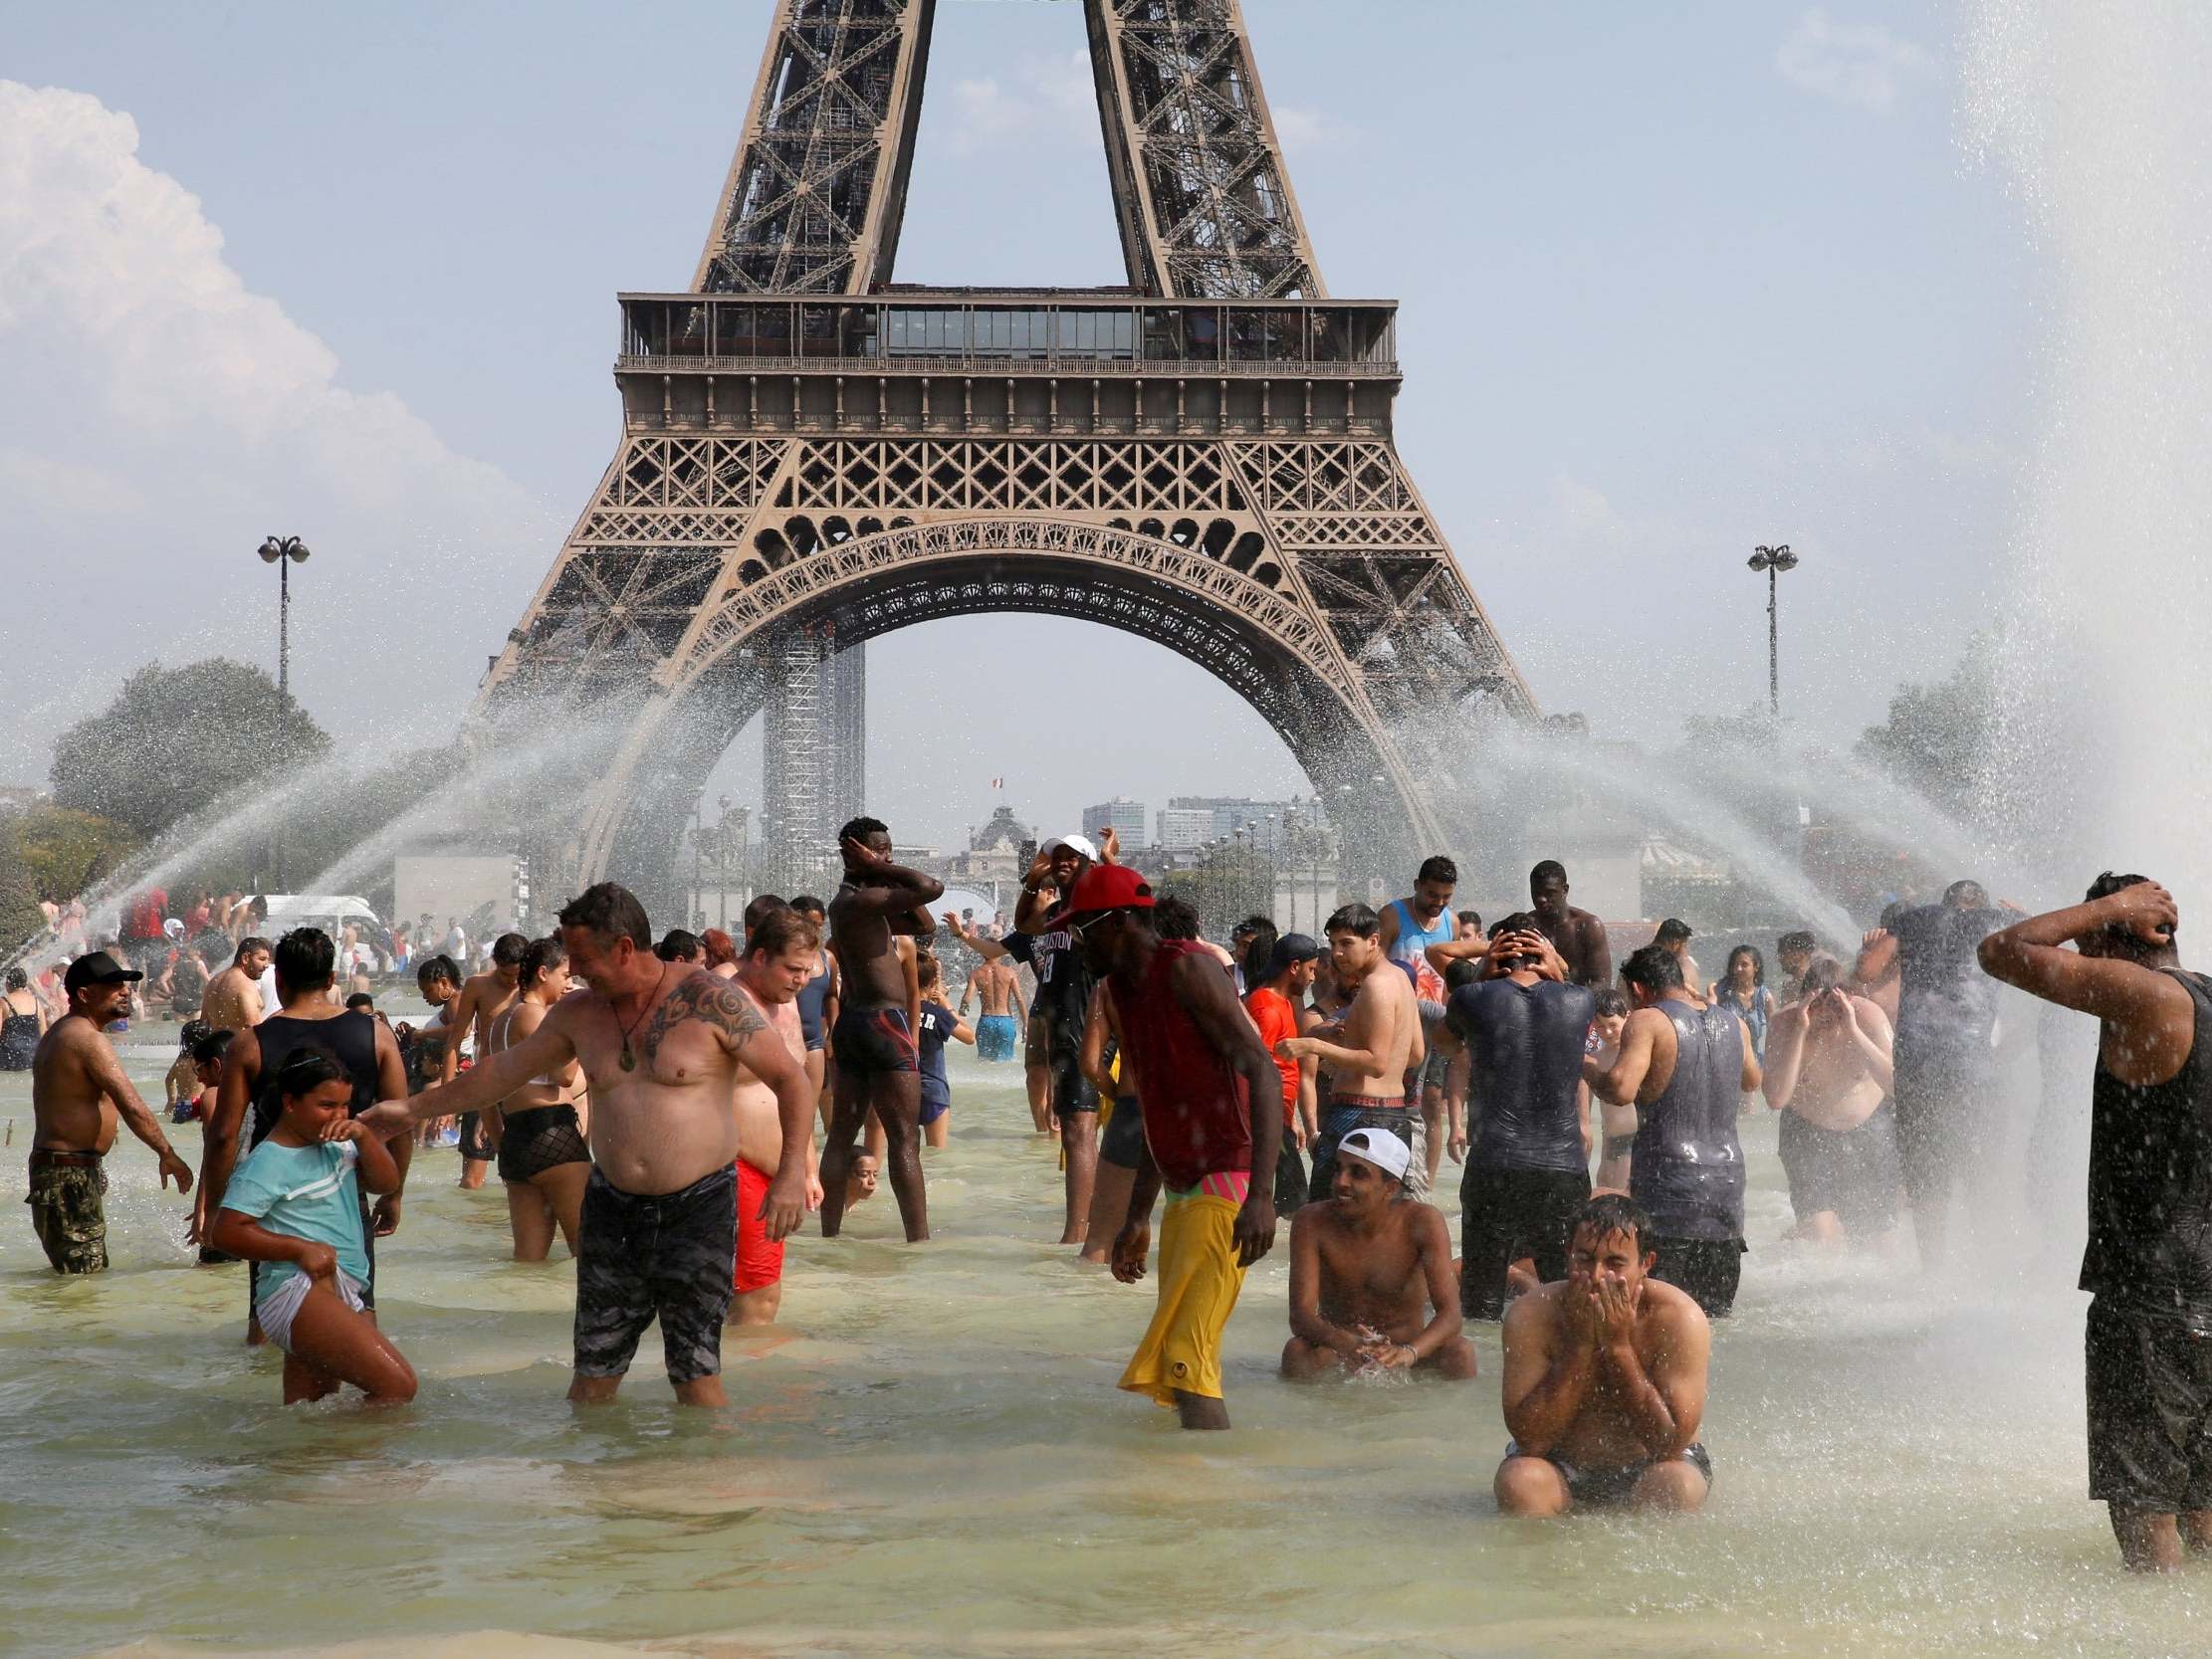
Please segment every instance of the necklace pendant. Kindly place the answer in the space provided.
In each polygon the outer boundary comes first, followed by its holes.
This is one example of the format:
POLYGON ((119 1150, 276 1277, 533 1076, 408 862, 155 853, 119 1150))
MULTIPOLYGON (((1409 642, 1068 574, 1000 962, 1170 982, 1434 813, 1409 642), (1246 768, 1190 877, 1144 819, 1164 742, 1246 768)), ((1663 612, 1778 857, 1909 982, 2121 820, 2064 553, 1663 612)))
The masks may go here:
POLYGON ((626 1072, 634 1071, 636 1066, 636 1059, 626 1045, 619 1058, 619 1068, 626 1072))

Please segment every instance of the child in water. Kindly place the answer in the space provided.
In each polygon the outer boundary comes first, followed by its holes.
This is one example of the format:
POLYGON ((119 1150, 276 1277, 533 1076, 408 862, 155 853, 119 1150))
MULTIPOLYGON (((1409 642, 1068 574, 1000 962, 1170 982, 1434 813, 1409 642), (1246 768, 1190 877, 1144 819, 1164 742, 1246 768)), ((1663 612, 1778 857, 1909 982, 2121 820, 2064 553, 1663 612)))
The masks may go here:
POLYGON ((255 1310, 264 1333, 286 1352, 284 1403, 321 1399, 347 1382, 363 1390, 372 1405, 411 1401, 418 1385, 411 1367, 380 1332, 361 1298, 370 1274, 360 1188, 382 1197, 399 1189, 401 1176, 389 1148, 348 1115, 353 1083, 328 1051, 310 1047, 295 1054, 274 1077, 282 1114, 268 1138, 242 1160, 224 1192, 213 1241, 220 1251, 264 1265, 255 1310))
POLYGON ((171 1123, 178 1124, 193 1121, 201 1088, 194 1053, 197 1044, 211 1034, 212 1029, 206 1021, 193 1018, 180 1027, 178 1052, 164 1079, 164 1093, 171 1123))
POLYGON ((946 1043, 954 1039, 974 1046, 977 1040, 975 1029, 943 1003, 942 967, 934 955, 923 951, 918 956, 918 977, 921 1000, 918 1040, 918 1061, 921 1078, 921 1123, 927 1146, 942 1147, 949 1143, 951 1099, 945 1056, 946 1043))

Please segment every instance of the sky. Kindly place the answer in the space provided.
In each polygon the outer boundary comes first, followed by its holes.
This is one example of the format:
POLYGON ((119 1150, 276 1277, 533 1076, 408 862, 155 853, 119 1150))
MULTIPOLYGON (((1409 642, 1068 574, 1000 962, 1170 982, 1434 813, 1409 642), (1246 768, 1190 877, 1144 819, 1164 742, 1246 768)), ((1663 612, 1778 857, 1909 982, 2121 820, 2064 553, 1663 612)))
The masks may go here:
MULTIPOLYGON (((746 110, 771 9, 766 0, 664 0, 650 8, 556 3, 0 4, 0 784, 42 780, 55 731, 102 706, 139 663, 224 653, 275 666, 275 574, 251 554, 265 533, 300 533, 315 551, 294 582, 292 688, 319 721, 363 754, 449 734, 615 448, 615 293, 687 284, 746 110)), ((1329 290, 1401 302, 1399 445, 1484 605, 1547 711, 1586 713, 1600 733, 1663 748, 1689 714, 1742 712, 1766 693, 1766 584, 1744 567, 1755 543, 1789 541, 1804 563, 1782 580, 1783 704, 1808 734, 1848 743, 1903 681, 1939 678, 1999 603, 2020 515, 2048 280, 2000 174, 1961 143, 1953 13, 1911 4, 1625 6, 1446 0, 1243 0, 1258 62, 1329 290)), ((1307 786, 1281 742, 1232 695, 1166 649, 1073 620, 992 615, 921 625, 871 645, 870 802, 907 840, 953 844, 1002 797, 1042 826, 1113 795, 1285 794, 1307 786)), ((1062 0, 942 0, 897 280, 1089 285, 1123 280, 1077 4, 1062 0)), ((759 798, 757 723, 708 788, 759 798)))

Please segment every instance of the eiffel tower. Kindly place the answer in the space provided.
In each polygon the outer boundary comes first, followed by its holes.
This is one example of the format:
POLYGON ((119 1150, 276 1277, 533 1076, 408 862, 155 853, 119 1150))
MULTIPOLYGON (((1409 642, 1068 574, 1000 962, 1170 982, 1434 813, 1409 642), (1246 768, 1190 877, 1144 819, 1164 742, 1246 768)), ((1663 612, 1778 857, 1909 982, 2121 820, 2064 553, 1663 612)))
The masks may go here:
POLYGON ((1396 452, 1396 304, 1328 296, 1291 188, 1237 0, 1085 0, 1084 10, 1128 286, 1087 290, 926 289, 892 284, 936 0, 778 0, 744 131, 688 293, 623 295, 618 380, 625 428, 615 458, 481 688, 475 728, 588 719, 619 735, 552 797, 572 803, 548 833, 546 877, 569 889, 615 874, 663 905, 678 891, 678 846, 706 774, 754 714, 767 713, 771 763, 762 830, 776 880, 805 883, 861 799, 862 647, 877 634, 962 613, 1026 610, 1085 618, 1155 640, 1205 668, 1269 720, 1341 824, 1351 873, 1404 875, 1418 855, 1456 844, 1442 797, 1469 789, 1465 760, 1438 740, 1471 707, 1529 716, 1535 705, 1396 452))

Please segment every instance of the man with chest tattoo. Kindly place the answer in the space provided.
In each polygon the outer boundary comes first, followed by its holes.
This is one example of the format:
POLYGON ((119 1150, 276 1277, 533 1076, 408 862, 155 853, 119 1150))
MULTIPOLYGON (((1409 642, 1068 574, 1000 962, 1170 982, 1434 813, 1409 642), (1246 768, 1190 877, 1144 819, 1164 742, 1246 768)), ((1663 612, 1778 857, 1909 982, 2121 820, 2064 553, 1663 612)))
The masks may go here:
POLYGON ((587 985, 553 1005, 534 1032, 453 1082, 364 1115, 373 1131, 496 1103, 537 1076, 579 1061, 590 1088, 594 1165, 583 1201, 578 1253, 572 1402, 595 1403, 613 1399, 647 1326, 659 1318, 667 1372, 680 1404, 722 1406, 721 1335, 734 1290, 737 1243, 736 1178, 739 1134, 733 1096, 741 1066, 775 1093, 781 1153, 761 1210, 768 1238, 779 1241, 796 1227, 804 1211, 812 1100, 802 1066, 743 990, 701 967, 679 967, 654 956, 651 925, 636 898, 617 884, 602 882, 570 903, 557 918, 571 968, 587 985))

